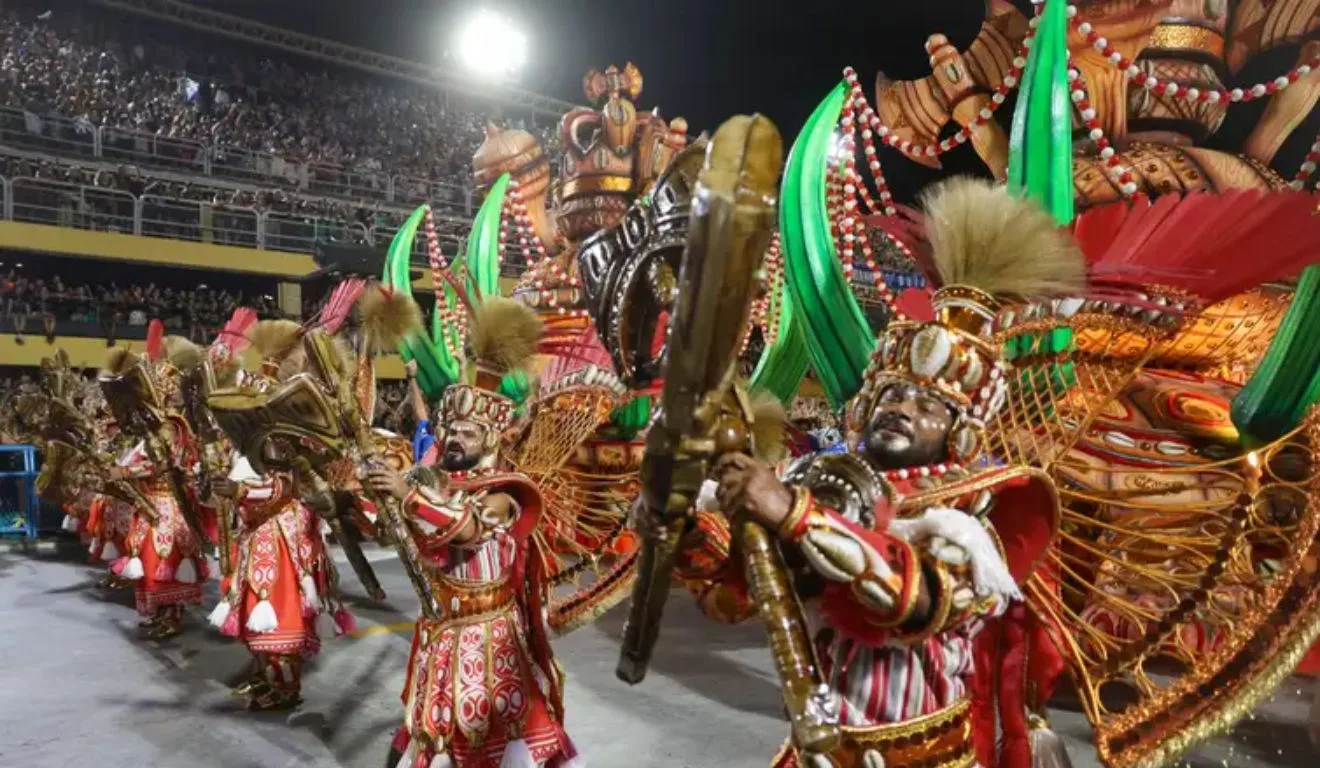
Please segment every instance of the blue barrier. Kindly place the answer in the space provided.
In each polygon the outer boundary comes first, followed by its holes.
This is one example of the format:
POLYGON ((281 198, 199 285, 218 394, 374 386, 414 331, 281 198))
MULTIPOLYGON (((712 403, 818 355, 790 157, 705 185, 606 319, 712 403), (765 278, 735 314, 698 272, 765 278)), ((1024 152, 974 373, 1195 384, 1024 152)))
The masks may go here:
POLYGON ((0 445, 0 535, 8 536, 21 535, 29 539, 38 538, 41 508, 36 488, 36 481, 39 470, 38 455, 35 447, 30 445, 0 445))

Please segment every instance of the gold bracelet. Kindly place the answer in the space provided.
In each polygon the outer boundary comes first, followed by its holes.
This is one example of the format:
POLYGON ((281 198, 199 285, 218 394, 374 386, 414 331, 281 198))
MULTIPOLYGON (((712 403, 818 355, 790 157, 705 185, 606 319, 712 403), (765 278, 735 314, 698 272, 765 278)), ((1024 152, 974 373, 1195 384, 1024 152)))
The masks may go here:
POLYGON ((793 489, 794 501, 788 513, 777 528, 778 535, 785 540, 794 541, 802 535, 802 523, 813 507, 811 493, 805 488, 798 487, 793 489))

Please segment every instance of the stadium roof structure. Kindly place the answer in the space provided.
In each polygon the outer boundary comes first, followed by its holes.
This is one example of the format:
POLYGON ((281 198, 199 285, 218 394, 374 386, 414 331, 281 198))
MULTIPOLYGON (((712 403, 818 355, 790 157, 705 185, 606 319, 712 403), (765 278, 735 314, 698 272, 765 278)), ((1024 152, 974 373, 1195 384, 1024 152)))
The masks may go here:
POLYGON ((404 79, 417 83, 558 118, 577 105, 514 87, 475 82, 454 72, 292 31, 174 0, 91 0, 101 6, 169 22, 247 42, 283 50, 316 59, 377 74, 404 79))

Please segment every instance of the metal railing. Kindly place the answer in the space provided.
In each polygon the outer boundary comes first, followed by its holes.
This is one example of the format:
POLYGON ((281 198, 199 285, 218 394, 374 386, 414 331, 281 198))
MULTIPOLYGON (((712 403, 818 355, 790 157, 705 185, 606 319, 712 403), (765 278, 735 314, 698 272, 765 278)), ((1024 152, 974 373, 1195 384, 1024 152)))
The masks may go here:
POLYGON ((64 156, 94 158, 109 162, 294 189, 305 193, 353 200, 405 204, 431 203, 436 209, 471 217, 475 203, 471 186, 377 171, 353 170, 325 163, 298 163, 270 153, 113 126, 95 126, 84 120, 75 120, 55 115, 40 115, 20 109, 0 108, 0 145, 64 156))
POLYGON ((137 198, 126 192, 34 178, 21 178, 7 181, 7 218, 17 221, 107 232, 136 233, 140 231, 140 214, 137 198))
MULTIPOLYGON (((126 191, 36 178, 0 178, 0 209, 5 220, 91 230, 295 253, 313 253, 318 243, 331 242, 363 244, 383 248, 389 244, 400 226, 382 222, 368 228, 363 222, 257 210, 253 208, 147 194, 138 197, 126 191)), ((451 257, 461 245, 462 237, 441 236, 442 250, 451 257)), ((427 256, 423 237, 413 240, 413 260, 425 265, 427 256)), ((442 222, 463 223, 463 219, 439 217, 442 222)))

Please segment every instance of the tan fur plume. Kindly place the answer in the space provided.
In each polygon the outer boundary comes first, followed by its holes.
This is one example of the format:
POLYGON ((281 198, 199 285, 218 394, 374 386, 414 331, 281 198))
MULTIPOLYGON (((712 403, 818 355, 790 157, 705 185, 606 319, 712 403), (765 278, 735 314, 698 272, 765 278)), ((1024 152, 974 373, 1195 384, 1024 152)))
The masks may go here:
POLYGON ((262 359, 281 359, 292 351, 300 341, 302 334, 301 326, 296 322, 288 320, 268 320, 259 322, 248 331, 247 336, 253 348, 262 359))
POLYGON ((782 403, 771 393, 763 390, 752 394, 751 401, 753 421, 752 426, 752 434, 757 458, 772 464, 782 461, 788 454, 787 435, 788 414, 782 403))
POLYGON ((957 176, 931 188, 921 195, 926 218, 926 234, 931 245, 933 261, 943 285, 968 285, 992 294, 1004 293, 1026 295, 1073 293, 1081 291, 1085 283, 1085 258, 1070 234, 1056 225, 1052 217, 1033 203, 985 180, 957 176))
POLYGON ((391 289, 373 282, 363 291, 357 306, 362 328, 368 349, 377 354, 395 351, 399 343, 412 332, 422 327, 421 312, 409 291, 391 289))
POLYGON ((205 354, 202 348, 182 336, 171 335, 165 337, 164 343, 166 351, 166 359, 176 368, 181 371, 189 371, 201 365, 205 354))
POLYGON ((307 355, 303 346, 299 344, 291 349, 279 359, 276 375, 277 380, 283 382, 304 371, 307 366, 307 355))
POLYGON ((236 386, 238 381, 238 374, 241 369, 240 365, 236 360, 228 359, 213 364, 213 371, 215 387, 223 389, 236 386))
POLYGON ((101 371, 102 375, 120 376, 139 363, 141 358, 127 348, 114 348, 108 354, 101 371))
POLYGON ((476 308, 471 330, 471 348, 476 362, 501 373, 523 367, 535 353, 537 344, 542 334, 542 323, 533 310, 518 301, 502 297, 488 297, 476 308))

